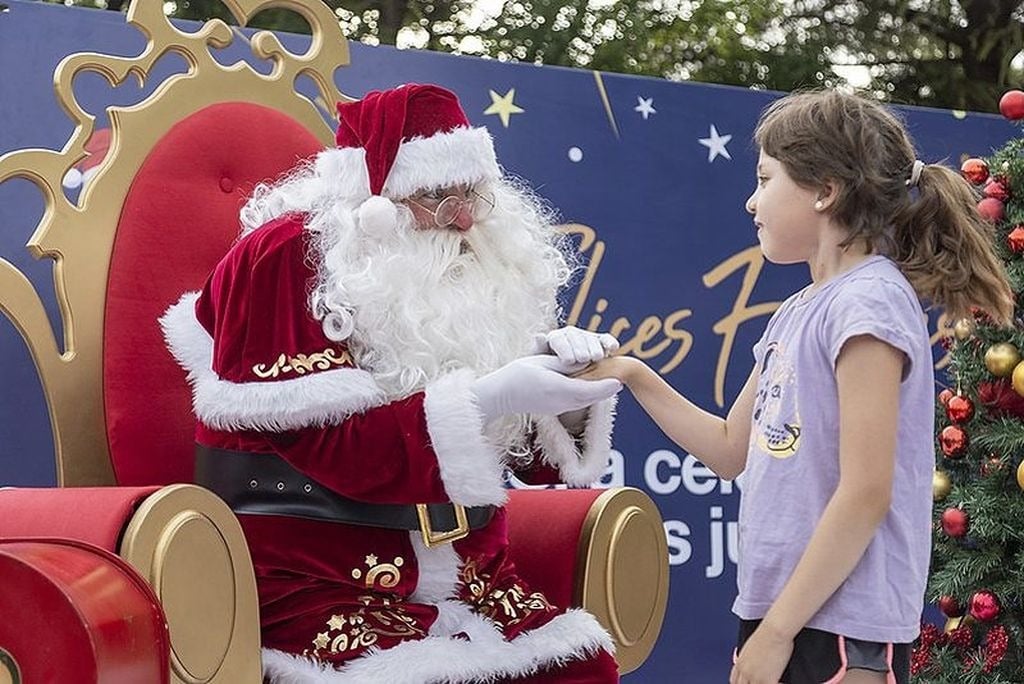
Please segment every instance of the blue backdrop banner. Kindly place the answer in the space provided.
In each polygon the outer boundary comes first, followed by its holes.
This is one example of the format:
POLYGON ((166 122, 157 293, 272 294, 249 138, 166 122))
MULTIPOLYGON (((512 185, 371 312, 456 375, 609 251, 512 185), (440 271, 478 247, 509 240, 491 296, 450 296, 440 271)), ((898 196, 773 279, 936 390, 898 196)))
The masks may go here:
MULTIPOLYGON (((626 351, 645 360, 698 404, 724 415, 754 364, 750 350, 780 300, 809 281, 806 267, 776 267, 763 262, 744 202, 753 189, 756 152, 750 138, 759 113, 778 93, 456 57, 420 51, 353 45, 351 65, 335 75, 340 89, 350 97, 409 81, 439 83, 458 93, 473 124, 488 126, 505 169, 525 179, 557 208, 568 229, 578 236, 586 265, 564 303, 568 322, 615 333, 626 351)), ((670 553, 670 598, 664 629, 651 659, 626 682, 723 682, 730 666, 736 626, 729 609, 735 592, 738 486, 722 480, 662 435, 631 398, 623 395, 614 441, 614 457, 603 483, 641 487, 651 495, 662 512, 670 553)), ((135 56, 145 47, 145 38, 117 13, 7 0, 0 15, 0 153, 28 147, 60 149, 71 133, 71 124, 52 94, 52 70, 65 55, 85 51, 135 56)), ((14 326, 0 316, 0 486, 55 484, 50 428, 43 395, 30 357, 14 326)), ((971 113, 902 108, 923 160, 959 166, 963 156, 984 156, 1013 136, 1014 128, 999 117, 971 113)), ((33 262, 24 245, 44 206, 36 187, 24 181, 0 183, 0 255, 24 271, 48 300, 50 318, 59 331, 50 261, 33 262)), ((102 118, 105 105, 138 102, 148 89, 132 82, 113 88, 97 75, 85 74, 74 83, 79 103, 102 118)), ((222 51, 225 64, 245 58, 267 72, 242 39, 222 51)), ((186 70, 185 61, 170 55, 159 64, 168 74, 186 70)), ((298 53, 308 37, 284 35, 281 42, 298 53)))

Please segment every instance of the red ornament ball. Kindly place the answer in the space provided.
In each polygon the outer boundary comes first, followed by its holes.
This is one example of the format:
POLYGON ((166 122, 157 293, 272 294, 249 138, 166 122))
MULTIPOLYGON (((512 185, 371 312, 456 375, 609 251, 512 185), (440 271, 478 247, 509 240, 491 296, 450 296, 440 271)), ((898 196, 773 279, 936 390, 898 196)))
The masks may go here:
POLYGON ((1005 208, 1003 202, 993 197, 986 197, 978 201, 977 208, 982 217, 986 220, 993 223, 997 223, 1003 219, 1005 215, 1005 208))
POLYGON ((943 405, 948 405, 949 400, 955 396, 954 392, 951 389, 947 388, 941 391, 938 395, 938 401, 943 405))
POLYGON ((999 104, 999 110, 1004 117, 1012 121, 1016 121, 1024 118, 1024 91, 1018 90, 1010 90, 1001 97, 999 104))
POLYGON ((1006 237, 1008 247, 1015 253, 1021 254, 1020 253, 1024 252, 1024 225, 1017 225, 1006 237))
POLYGON ((945 595, 938 600, 938 606, 941 612, 948 618, 954 618, 962 616, 964 612, 962 608, 954 597, 945 595))
POLYGON ((1005 203, 1010 198, 1010 193, 1006 185, 998 180, 994 179, 986 184, 983 192, 986 198, 993 198, 1005 203))
POLYGON ((1001 614, 1001 607, 998 599, 992 591, 983 590, 972 595, 970 602, 970 611, 971 616, 980 621, 987 622, 995 619, 1001 614))
POLYGON ((983 159, 977 158, 971 158, 964 161, 961 167, 961 175, 969 182, 975 185, 979 185, 985 182, 989 177, 989 168, 987 164, 983 159))
POLYGON ((970 421, 974 414, 974 405, 970 398, 957 395, 950 398, 946 403, 946 412, 950 421, 954 423, 964 423, 970 421))
POLYGON ((948 508, 941 514, 941 526, 944 533, 951 537, 958 538, 963 537, 967 532, 969 525, 969 516, 963 511, 957 508, 948 508))
POLYGON ((954 460, 962 457, 968 445, 968 437, 965 431, 959 425, 951 425, 946 427, 941 431, 939 439, 941 448, 946 457, 954 460))

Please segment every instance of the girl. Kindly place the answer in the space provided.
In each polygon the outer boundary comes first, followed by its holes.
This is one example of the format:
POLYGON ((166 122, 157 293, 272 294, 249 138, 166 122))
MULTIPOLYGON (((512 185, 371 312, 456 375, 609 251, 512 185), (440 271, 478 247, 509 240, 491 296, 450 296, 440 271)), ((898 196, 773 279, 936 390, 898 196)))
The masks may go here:
POLYGON ((1010 321, 1014 299, 992 246, 991 228, 978 216, 969 186, 953 170, 919 161, 905 127, 887 108, 860 96, 820 90, 787 96, 765 109, 754 134, 760 150, 756 189, 747 201, 764 257, 777 264, 808 263, 813 283, 787 299, 775 313, 753 351, 755 367, 725 420, 696 407, 636 358, 616 357, 599 362, 582 377, 621 379, 664 432, 726 480, 745 474, 739 519, 738 595, 732 608, 740 619, 738 646, 729 684, 903 683, 909 681, 909 644, 918 634, 930 552, 933 456, 933 366, 926 321, 919 299, 944 307, 953 316, 970 315, 971 307, 981 307, 1002 324, 1010 321))

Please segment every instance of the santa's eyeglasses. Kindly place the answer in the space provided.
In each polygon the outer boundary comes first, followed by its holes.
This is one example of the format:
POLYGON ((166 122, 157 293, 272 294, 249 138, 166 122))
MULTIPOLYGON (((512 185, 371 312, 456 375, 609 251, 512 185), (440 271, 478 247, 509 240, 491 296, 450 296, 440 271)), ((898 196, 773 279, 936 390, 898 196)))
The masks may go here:
POLYGON ((452 225, 456 220, 464 207, 468 207, 475 222, 484 219, 494 210, 496 202, 494 194, 490 191, 485 189, 469 188, 464 196, 450 195, 439 197, 431 196, 435 193, 430 193, 414 198, 407 198, 405 201, 418 207, 432 216, 435 226, 439 228, 445 228, 452 225), (433 209, 423 204, 424 201, 439 203, 433 209))

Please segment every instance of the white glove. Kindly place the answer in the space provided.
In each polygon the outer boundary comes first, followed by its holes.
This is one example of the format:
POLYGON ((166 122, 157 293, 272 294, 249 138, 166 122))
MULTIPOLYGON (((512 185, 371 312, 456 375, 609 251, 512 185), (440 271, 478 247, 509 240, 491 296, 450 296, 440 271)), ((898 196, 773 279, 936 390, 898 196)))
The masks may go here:
POLYGON ((475 381, 470 387, 486 422, 507 414, 529 413, 554 415, 583 408, 615 395, 622 388, 622 384, 614 378, 591 381, 571 378, 564 374, 581 370, 586 364, 571 364, 551 355, 538 355, 520 358, 475 381))
POLYGON ((536 341, 536 353, 552 353, 565 362, 584 364, 597 361, 608 356, 619 348, 619 344, 615 337, 606 333, 597 333, 584 330, 571 326, 567 326, 552 331, 544 335, 538 335, 536 341))

